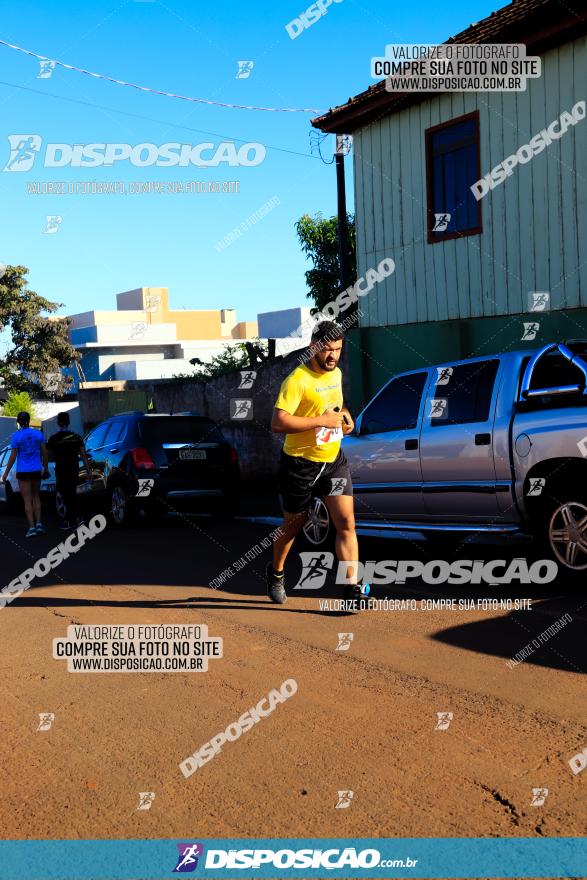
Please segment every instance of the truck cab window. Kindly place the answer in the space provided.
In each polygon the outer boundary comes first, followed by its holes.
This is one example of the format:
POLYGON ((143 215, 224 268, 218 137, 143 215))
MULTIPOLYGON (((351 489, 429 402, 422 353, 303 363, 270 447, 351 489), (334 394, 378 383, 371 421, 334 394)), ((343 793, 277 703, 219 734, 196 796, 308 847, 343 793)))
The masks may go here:
POLYGON ((442 427, 443 425, 485 422, 489 416, 492 395, 499 364, 497 358, 487 361, 464 364, 454 367, 446 382, 448 372, 444 369, 443 384, 437 383, 432 396, 436 399, 447 400, 442 418, 430 418, 431 427, 442 427))
POLYGON ((426 372, 408 374, 395 378, 386 386, 365 410, 361 423, 361 435, 378 433, 396 430, 414 429, 417 425, 421 399, 427 376, 426 372))

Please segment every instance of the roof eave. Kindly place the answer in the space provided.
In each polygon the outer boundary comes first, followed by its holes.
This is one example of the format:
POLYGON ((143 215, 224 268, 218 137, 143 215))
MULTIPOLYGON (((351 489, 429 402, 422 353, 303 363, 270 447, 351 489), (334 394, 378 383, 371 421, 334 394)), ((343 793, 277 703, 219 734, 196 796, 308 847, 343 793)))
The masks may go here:
MULTIPOLYGON (((349 134, 388 113, 399 112, 406 107, 446 93, 440 92, 406 93, 387 92, 383 87, 385 80, 381 80, 365 91, 350 99, 347 103, 331 109, 325 114, 310 121, 313 126, 327 133, 340 134, 349 134)), ((570 12, 568 16, 522 39, 521 32, 524 27, 524 19, 510 24, 500 32, 491 37, 491 42, 523 42, 526 46, 529 54, 540 54, 556 46, 577 38, 587 32, 587 10, 578 13, 570 12)), ((445 42, 471 42, 461 38, 465 36, 474 36, 474 26, 445 42)))

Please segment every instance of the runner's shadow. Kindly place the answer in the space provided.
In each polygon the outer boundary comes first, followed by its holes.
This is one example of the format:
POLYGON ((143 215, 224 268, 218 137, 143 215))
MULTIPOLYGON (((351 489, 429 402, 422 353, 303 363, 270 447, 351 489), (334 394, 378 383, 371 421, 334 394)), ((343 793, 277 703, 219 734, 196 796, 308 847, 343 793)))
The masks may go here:
POLYGON ((28 594, 22 596, 15 600, 14 604, 8 604, 6 608, 19 606, 40 607, 107 607, 120 608, 125 607, 136 608, 193 610, 198 609, 216 610, 220 609, 248 611, 263 611, 296 614, 309 614, 327 617, 340 617, 353 616, 352 612, 323 609, 310 609, 296 608, 290 605, 279 606, 261 598, 254 600, 244 598, 228 599, 219 598, 212 600, 207 597, 192 597, 173 600, 140 600, 136 601, 74 598, 32 595, 28 594))

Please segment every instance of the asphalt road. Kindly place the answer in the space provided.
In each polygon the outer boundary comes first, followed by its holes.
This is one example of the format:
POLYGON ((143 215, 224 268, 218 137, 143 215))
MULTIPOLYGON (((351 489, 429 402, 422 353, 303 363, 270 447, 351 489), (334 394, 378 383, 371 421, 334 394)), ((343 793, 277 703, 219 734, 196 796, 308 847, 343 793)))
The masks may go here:
MULTIPOLYGON (((375 598, 415 600, 416 611, 399 607, 348 614, 319 606, 341 594, 330 578, 321 590, 292 590, 287 605, 277 608, 266 599, 263 577, 266 551, 246 564, 216 591, 207 585, 265 537, 273 529, 269 524, 176 517, 156 527, 141 525, 121 531, 106 530, 4 608, 0 608, 0 725, 4 754, 0 769, 0 820, 4 838, 295 837, 584 835, 587 773, 573 774, 568 761, 587 746, 584 707, 586 589, 558 582, 539 588, 431 586, 420 582, 376 588, 375 598), (208 625, 210 636, 223 638, 223 658, 210 660, 208 672, 67 672, 66 661, 52 658, 52 639, 64 637, 68 625, 208 625), (178 764, 289 678, 297 682, 297 692, 185 779, 178 764), (530 599, 531 610, 428 608, 427 599, 530 599), (564 614, 573 619, 519 664, 507 663, 564 614), (138 809, 139 792, 155 792, 149 809, 138 809), (39 730, 39 713, 55 714, 48 730, 39 730), (348 650, 338 650, 342 633, 353 633, 348 650), (339 791, 353 791, 348 807, 340 806, 339 791)), ((49 535, 25 541, 21 520, 0 516, 1 581, 6 584, 65 538, 53 522, 49 535)), ((417 548, 397 542, 361 541, 364 559, 413 558, 417 548)), ((294 585, 302 567, 295 553, 286 572, 294 585)), ((487 559, 502 553, 484 548, 472 557, 487 559)))

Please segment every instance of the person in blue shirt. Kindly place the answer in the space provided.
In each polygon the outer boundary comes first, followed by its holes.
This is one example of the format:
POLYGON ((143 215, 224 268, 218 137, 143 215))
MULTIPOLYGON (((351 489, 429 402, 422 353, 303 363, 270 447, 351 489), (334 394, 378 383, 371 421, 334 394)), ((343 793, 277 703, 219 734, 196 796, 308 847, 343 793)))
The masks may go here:
POLYGON ((49 476, 48 465, 48 455, 43 435, 40 430, 30 427, 30 414, 23 411, 18 414, 17 421, 19 428, 12 436, 11 453, 4 472, 1 478, 5 483, 9 473, 16 460, 17 468, 16 474, 27 520, 29 527, 25 537, 31 537, 45 533, 46 529, 41 520, 41 509, 40 488, 41 478, 49 476))

